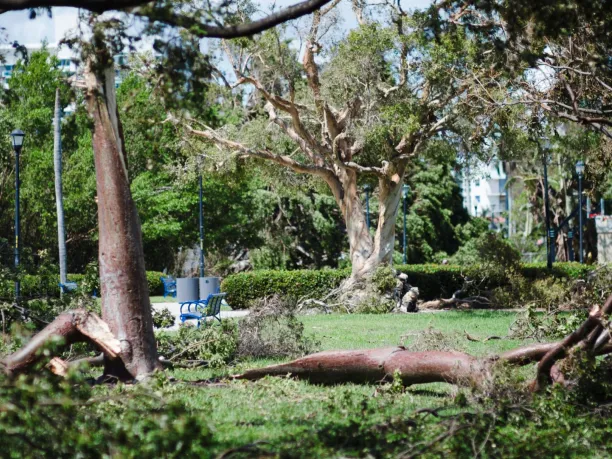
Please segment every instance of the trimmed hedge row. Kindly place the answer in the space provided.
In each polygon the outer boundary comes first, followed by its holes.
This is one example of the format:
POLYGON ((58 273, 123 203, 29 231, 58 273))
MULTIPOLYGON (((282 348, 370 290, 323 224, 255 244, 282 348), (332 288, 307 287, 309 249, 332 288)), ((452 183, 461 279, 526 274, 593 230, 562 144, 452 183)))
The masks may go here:
POLYGON ((299 270, 289 271, 269 270, 253 271, 231 275, 222 280, 221 291, 227 293, 227 302, 234 309, 244 309, 250 307, 251 301, 277 294, 286 297, 296 298, 309 297, 315 298, 322 297, 331 290, 339 286, 342 280, 350 276, 350 269, 337 270, 328 269, 324 270, 299 270))
MULTIPOLYGON (((59 277, 51 276, 25 275, 21 277, 20 289, 22 298, 59 297, 59 277)), ((163 295, 163 285, 160 279, 164 274, 160 272, 152 271, 147 271, 146 275, 149 288, 150 295, 163 295)), ((12 299, 14 295, 14 282, 9 280, 0 282, 0 299, 12 299)), ((68 280, 73 281, 80 285, 86 275, 80 274, 68 274, 68 280)), ((91 288, 94 289, 100 294, 99 280, 97 280, 91 288)))
MULTIPOLYGON (((227 301, 233 309, 248 309, 254 301, 275 294, 296 299, 307 297, 314 298, 321 297, 340 285, 341 281, 350 275, 350 269, 330 270, 302 270, 288 271, 266 270, 235 274, 224 279, 221 286, 222 291, 227 293, 227 301)), ((426 301, 450 296, 456 291, 462 288, 465 276, 472 278, 482 278, 483 270, 479 266, 464 267, 449 265, 423 264, 425 265, 398 265, 395 269, 408 275, 410 284, 419 288, 420 298, 426 301)), ((521 274, 530 279, 539 279, 552 276, 556 278, 571 279, 584 278, 594 268, 576 263, 557 263, 550 272, 544 263, 530 263, 521 265, 521 274)), ((509 280, 504 272, 494 275, 487 273, 487 278, 482 288, 492 288, 505 285, 509 280)))

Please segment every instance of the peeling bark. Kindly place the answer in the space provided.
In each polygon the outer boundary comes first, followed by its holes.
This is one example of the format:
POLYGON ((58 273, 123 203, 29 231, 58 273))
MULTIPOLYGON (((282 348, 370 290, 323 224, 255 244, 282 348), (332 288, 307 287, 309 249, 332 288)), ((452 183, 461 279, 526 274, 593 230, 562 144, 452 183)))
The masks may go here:
POLYGON ((479 384, 485 375, 483 363, 478 359, 462 352, 445 352, 437 351, 411 352, 400 346, 387 348, 343 351, 328 351, 314 354, 288 363, 250 370, 240 375, 235 375, 236 379, 256 380, 268 376, 284 376, 288 374, 315 383, 331 384, 348 382, 359 383, 372 383, 390 381, 397 371, 405 385, 419 384, 435 382, 447 382, 453 384, 479 384))

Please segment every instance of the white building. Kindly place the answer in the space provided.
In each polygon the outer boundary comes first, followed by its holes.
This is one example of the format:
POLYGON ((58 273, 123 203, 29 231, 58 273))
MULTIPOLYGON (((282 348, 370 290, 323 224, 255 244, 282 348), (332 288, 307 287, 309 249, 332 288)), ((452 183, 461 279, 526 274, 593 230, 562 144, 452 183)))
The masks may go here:
MULTIPOLYGON (((78 70, 78 60, 74 51, 65 46, 60 46, 56 43, 48 44, 39 43, 37 44, 30 44, 24 45, 28 54, 41 50, 45 46, 48 52, 59 59, 59 66, 63 73, 68 77, 75 75, 78 70)), ((8 88, 10 79, 14 70, 16 63, 24 57, 19 53, 15 53, 15 49, 10 45, 0 46, 0 52, 4 57, 4 61, 0 66, 0 83, 4 88, 8 88)), ((124 54, 119 54, 114 57, 116 65, 116 87, 122 82, 122 74, 121 67, 127 63, 127 56, 124 54)))
POLYGON ((469 167, 464 170, 461 182, 464 205, 470 215, 475 216, 490 217, 495 227, 505 226, 506 220, 505 216, 509 215, 511 204, 511 197, 507 185, 507 175, 505 165, 502 161, 497 160, 493 160, 487 164, 482 163, 476 166, 469 167))

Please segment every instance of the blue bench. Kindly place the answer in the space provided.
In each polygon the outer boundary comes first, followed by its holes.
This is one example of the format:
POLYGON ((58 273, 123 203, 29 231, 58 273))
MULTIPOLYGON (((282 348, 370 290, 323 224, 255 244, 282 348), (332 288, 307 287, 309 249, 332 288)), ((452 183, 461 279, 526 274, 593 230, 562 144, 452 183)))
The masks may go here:
MULTIPOLYGON (((65 283, 58 283, 59 286, 62 294, 65 294, 76 291, 78 287, 77 283, 72 281, 68 281, 65 283)), ((92 293, 92 298, 97 298, 97 292, 95 288, 92 293)))
POLYGON ((207 317, 211 317, 221 322, 220 313, 222 303, 227 293, 217 293, 215 294, 211 294, 204 300, 199 300, 180 303, 180 320, 182 324, 187 320, 197 320, 197 326, 199 327, 202 320, 206 324, 207 317), (186 306, 187 311, 183 311, 186 306))
POLYGON ((164 298, 169 295, 173 297, 176 297, 177 293, 176 288, 176 280, 170 276, 166 277, 161 277, 160 279, 162 282, 164 289, 164 295, 163 293, 164 298))

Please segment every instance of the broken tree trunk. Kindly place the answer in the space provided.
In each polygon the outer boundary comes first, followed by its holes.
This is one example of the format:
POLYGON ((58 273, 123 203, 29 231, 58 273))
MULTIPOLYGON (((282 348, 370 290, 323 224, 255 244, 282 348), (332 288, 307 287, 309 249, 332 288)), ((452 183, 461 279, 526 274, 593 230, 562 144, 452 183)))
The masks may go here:
POLYGON ((98 41, 94 52, 89 55, 85 73, 86 101, 94 124, 93 143, 97 187, 99 232, 99 262, 102 303, 102 317, 121 344, 121 359, 106 359, 104 374, 124 379, 141 378, 160 368, 154 335, 151 308, 145 270, 140 221, 130 190, 124 141, 116 103, 114 63, 108 49, 102 41, 98 41))
POLYGON ((111 332, 107 324, 95 314, 82 309, 77 309, 62 313, 50 324, 37 334, 22 348, 9 356, 1 362, 8 374, 14 374, 22 372, 44 357, 43 349, 51 344, 60 342, 64 345, 85 341, 93 343, 110 360, 120 360, 121 344, 111 332))

